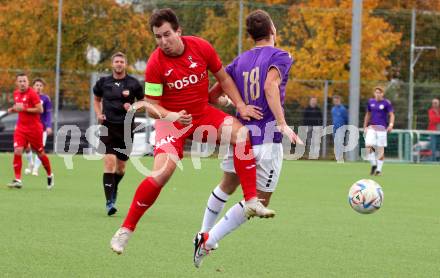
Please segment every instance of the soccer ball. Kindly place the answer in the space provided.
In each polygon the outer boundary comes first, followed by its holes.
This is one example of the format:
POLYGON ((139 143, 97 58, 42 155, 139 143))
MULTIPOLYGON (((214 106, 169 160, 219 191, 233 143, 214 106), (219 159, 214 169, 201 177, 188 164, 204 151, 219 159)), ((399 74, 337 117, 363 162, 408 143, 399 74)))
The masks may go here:
POLYGON ((367 179, 363 179, 354 183, 351 187, 349 191, 348 198, 350 206, 356 211, 362 214, 369 214, 373 213, 378 210, 382 206, 384 199, 384 194, 380 185, 372 180, 367 179))

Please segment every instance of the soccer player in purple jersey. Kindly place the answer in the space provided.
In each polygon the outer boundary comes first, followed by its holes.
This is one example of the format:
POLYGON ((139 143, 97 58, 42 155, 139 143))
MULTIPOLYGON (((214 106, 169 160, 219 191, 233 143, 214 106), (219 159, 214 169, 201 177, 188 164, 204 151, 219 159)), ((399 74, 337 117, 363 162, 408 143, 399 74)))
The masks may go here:
MULTIPOLYGON (((47 96, 44 92, 45 81, 41 78, 34 79, 32 84, 33 88, 38 94, 40 98, 43 108, 43 112, 40 116, 41 121, 43 125, 43 147, 46 143, 47 136, 52 134, 52 121, 51 116, 52 108, 52 104, 49 96, 47 96)), ((28 161, 28 167, 29 168, 25 169, 25 174, 31 174, 38 177, 38 170, 41 165, 41 161, 39 160, 38 156, 32 157, 32 152, 30 147, 26 149, 26 158, 28 161)))
POLYGON ((369 99, 367 106, 367 111, 364 120, 364 131, 365 143, 367 150, 367 157, 371 164, 372 165, 370 175, 381 175, 384 162, 384 151, 387 144, 387 132, 389 132, 393 129, 395 117, 393 107, 390 101, 384 98, 384 90, 381 86, 374 89, 374 98, 369 99))
MULTIPOLYGON (((247 32, 255 42, 254 48, 239 55, 226 69, 228 73, 233 79, 245 103, 260 107, 264 117, 260 120, 240 121, 250 130, 252 147, 256 158, 257 176, 257 190, 259 199, 267 206, 277 185, 281 169, 283 157, 282 140, 283 134, 287 136, 292 143, 303 144, 293 131, 287 124, 284 115, 283 107, 285 96, 285 89, 288 79, 289 72, 293 61, 289 53, 275 47, 276 30, 268 13, 261 10, 255 10, 246 19, 247 32)), ((238 203, 228 210, 223 218, 214 226, 216 220, 230 195, 234 192, 240 182, 235 172, 230 150, 222 163, 224 174, 222 181, 213 191, 208 199, 201 230, 195 237, 194 265, 199 268, 204 256, 217 247, 217 242, 248 220, 245 215, 243 202, 238 203)), ((216 83, 211 90, 210 97, 212 103, 221 104, 229 103, 222 97, 218 98, 221 93, 221 88, 216 83)))

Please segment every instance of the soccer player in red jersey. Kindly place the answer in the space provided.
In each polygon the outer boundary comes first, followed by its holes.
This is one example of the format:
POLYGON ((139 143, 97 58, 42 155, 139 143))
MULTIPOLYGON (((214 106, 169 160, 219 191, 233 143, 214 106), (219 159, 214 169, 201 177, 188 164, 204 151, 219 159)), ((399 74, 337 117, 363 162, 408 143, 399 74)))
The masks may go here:
POLYGON ((29 144, 34 151, 36 152, 38 157, 41 161, 47 173, 47 188, 50 189, 54 186, 54 179, 49 160, 44 151, 43 140, 43 127, 40 118, 40 114, 44 111, 39 96, 33 89, 29 87, 29 81, 27 75, 24 73, 19 73, 16 78, 16 84, 17 88, 14 92, 14 106, 8 109, 8 113, 18 113, 18 119, 14 135, 14 153, 13 166, 15 175, 15 179, 8 185, 11 188, 22 188, 22 183, 21 179, 22 159, 23 149, 29 144))
POLYGON ((127 216, 124 221, 122 226, 111 239, 111 248, 118 254, 122 253, 139 220, 146 210, 153 205, 162 188, 171 177, 176 167, 177 161, 183 157, 183 147, 186 139, 197 133, 197 128, 203 126, 213 127, 218 141, 222 140, 222 132, 229 128, 231 137, 230 143, 235 145, 234 154, 234 165, 244 193, 246 216, 274 217, 275 212, 264 207, 257 198, 256 185, 256 165, 249 139, 249 135, 240 136, 239 131, 243 126, 238 120, 208 104, 208 89, 209 85, 208 70, 212 72, 219 83, 234 103, 241 117, 245 119, 260 118, 261 114, 255 106, 245 105, 232 79, 225 71, 218 55, 212 46, 206 41, 198 37, 182 36, 177 17, 172 9, 163 9, 154 11, 150 18, 150 27, 154 34, 158 47, 151 55, 146 67, 145 94, 149 101, 146 107, 148 112, 151 116, 159 119, 156 123, 156 142, 152 175, 143 180, 137 189, 127 216))

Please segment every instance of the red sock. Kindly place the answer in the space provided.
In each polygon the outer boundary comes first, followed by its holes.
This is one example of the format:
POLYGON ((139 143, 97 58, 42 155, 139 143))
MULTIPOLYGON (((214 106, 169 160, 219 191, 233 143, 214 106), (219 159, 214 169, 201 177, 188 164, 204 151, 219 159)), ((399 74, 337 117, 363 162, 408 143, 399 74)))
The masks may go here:
POLYGON ((239 177, 244 196, 246 201, 257 196, 256 185, 256 162, 253 154, 252 147, 249 140, 245 142, 237 143, 234 147, 234 165, 236 173, 239 177))
POLYGON ((38 156, 42 163, 42 164, 46 171, 48 176, 52 175, 50 162, 47 155, 45 154, 43 154, 38 156))
POLYGON ((15 179, 16 179, 20 180, 21 178, 22 160, 22 156, 20 155, 14 154, 13 165, 15 175, 15 179))
POLYGON ((147 209, 152 206, 155 201, 159 195, 162 187, 158 185, 156 181, 151 177, 147 177, 141 182, 136 191, 131 205, 128 213, 126 217, 122 226, 131 230, 134 231, 138 222, 147 209))

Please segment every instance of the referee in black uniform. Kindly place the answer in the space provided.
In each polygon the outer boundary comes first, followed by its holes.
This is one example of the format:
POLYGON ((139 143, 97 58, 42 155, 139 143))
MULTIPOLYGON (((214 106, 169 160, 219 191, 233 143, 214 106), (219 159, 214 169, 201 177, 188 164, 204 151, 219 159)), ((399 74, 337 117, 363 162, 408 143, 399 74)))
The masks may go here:
MULTIPOLYGON (((139 81, 126 73, 127 61, 125 54, 121 52, 117 52, 111 57, 112 67, 112 74, 108 76, 100 78, 95 85, 93 89, 94 95, 94 109, 99 123, 106 127, 108 132, 106 136, 100 136, 100 140, 105 147, 104 166, 103 183, 106 201, 106 209, 109 216, 114 214, 118 211, 115 206, 118 188, 119 183, 124 176, 126 163, 129 154, 131 150, 126 150, 126 153, 121 153, 115 149, 127 149, 124 139, 124 122, 127 111, 135 101, 144 99, 144 91, 139 81)), ((130 139, 132 143, 133 138, 133 123, 132 121, 130 139)))

